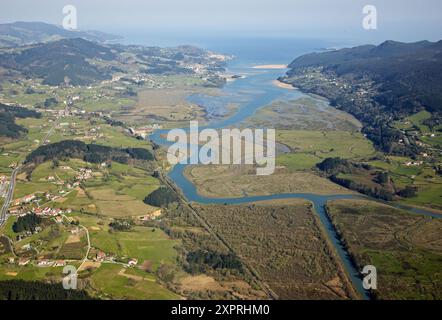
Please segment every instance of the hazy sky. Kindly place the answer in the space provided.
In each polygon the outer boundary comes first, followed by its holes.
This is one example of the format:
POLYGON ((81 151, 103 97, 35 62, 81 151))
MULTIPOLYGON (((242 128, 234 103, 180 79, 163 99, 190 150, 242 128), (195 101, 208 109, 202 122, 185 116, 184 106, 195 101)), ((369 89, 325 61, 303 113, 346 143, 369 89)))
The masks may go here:
POLYGON ((78 12, 78 25, 80 29, 94 29, 123 34, 168 32, 182 37, 215 36, 226 34, 243 35, 270 35, 306 38, 347 39, 360 42, 376 42, 388 39, 411 41, 424 39, 435 40, 442 39, 442 0, 436 0, 147 0, 143 1, 129 0, 15 0, 0 0, 0 22, 25 21, 42 21, 61 25, 63 17, 62 9, 65 4, 76 5, 78 12), (378 30, 367 31, 362 28, 362 8, 368 4, 376 5, 378 12, 378 30))

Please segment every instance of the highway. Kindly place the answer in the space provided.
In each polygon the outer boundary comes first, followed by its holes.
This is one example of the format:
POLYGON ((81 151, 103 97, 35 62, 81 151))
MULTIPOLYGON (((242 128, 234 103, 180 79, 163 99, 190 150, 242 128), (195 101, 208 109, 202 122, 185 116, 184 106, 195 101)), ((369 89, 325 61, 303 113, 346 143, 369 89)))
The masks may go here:
POLYGON ((21 164, 20 164, 13 170, 8 188, 6 197, 0 212, 0 228, 6 221, 6 217, 9 206, 13 196, 16 181, 16 177, 21 168, 21 164))

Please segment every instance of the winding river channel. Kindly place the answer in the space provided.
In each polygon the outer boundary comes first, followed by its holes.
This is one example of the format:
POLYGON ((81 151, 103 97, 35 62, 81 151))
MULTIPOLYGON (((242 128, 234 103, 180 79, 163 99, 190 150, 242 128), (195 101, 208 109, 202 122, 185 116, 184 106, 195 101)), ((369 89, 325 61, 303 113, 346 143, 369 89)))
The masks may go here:
MULTIPOLYGON (((197 103, 205 107, 211 120, 208 125, 199 129, 210 128, 217 129, 229 127, 235 125, 239 127, 240 123, 252 116, 259 109, 275 101, 285 101, 307 96, 298 90, 290 90, 274 86, 271 82, 283 74, 284 70, 278 69, 254 69, 249 66, 242 66, 237 64, 228 71, 235 74, 246 75, 246 77, 228 83, 222 90, 222 94, 218 96, 194 95, 188 98, 190 102, 197 103), (232 103, 238 105, 238 110, 233 114, 226 117, 227 105, 232 103)), ((184 176, 185 165, 179 164, 174 167, 168 176, 182 192, 188 201, 204 204, 238 204, 269 200, 294 198, 305 199, 311 202, 323 225, 329 239, 336 251, 355 289, 365 299, 369 299, 369 295, 362 285, 361 275, 358 269, 354 266, 348 253, 326 213, 325 206, 328 201, 342 199, 360 198, 363 196, 347 195, 322 195, 295 193, 291 194, 277 194, 261 196, 248 196, 240 198, 208 198, 199 194, 194 184, 184 176)), ((149 138, 156 143, 163 146, 171 145, 164 137, 168 130, 156 130, 149 138)), ((437 218, 441 216, 428 211, 401 207, 403 209, 407 209, 410 213, 427 215, 437 218)))

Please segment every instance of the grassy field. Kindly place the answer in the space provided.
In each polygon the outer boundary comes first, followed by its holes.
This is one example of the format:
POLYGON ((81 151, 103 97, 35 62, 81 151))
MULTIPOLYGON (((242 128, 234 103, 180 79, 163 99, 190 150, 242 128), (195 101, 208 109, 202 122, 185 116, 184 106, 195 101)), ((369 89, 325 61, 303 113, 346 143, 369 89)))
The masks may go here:
POLYGON ((416 198, 407 199, 401 201, 405 204, 426 207, 437 210, 442 213, 442 179, 437 179, 436 183, 433 182, 431 183, 418 184, 418 192, 416 198))
POLYGON ((140 216, 150 213, 156 210, 156 208, 152 207, 133 197, 126 194, 117 193, 114 189, 105 187, 101 188, 89 188, 87 189, 93 200, 93 202, 97 208, 99 213, 111 217, 117 217, 140 216))
POLYGON ((274 174, 266 176, 257 176, 255 172, 251 166, 241 165, 224 166, 220 165, 213 166, 201 165, 199 166, 191 166, 185 169, 185 176, 196 185, 198 192, 202 195, 210 197, 242 197, 245 195, 266 195, 278 193, 303 193, 326 194, 348 194, 350 191, 335 184, 326 179, 309 172, 289 172, 285 169, 277 170, 274 174))
POLYGON ((199 212, 223 238, 227 240, 240 257, 250 265, 281 299, 346 299, 352 295, 347 283, 333 257, 334 256, 324 237, 323 232, 316 217, 311 208, 311 204, 303 200, 284 200, 284 201, 262 202, 253 204, 234 206, 199 206, 199 212))
POLYGON ((286 102, 278 101, 260 110, 242 125, 259 127, 276 128, 277 133, 276 140, 292 149, 290 153, 278 155, 276 160, 278 165, 286 166, 290 171, 309 170, 326 157, 361 158, 373 155, 375 151, 371 143, 360 133, 361 125, 355 118, 348 114, 328 106, 324 100, 308 97, 286 102))
POLYGON ((291 149, 291 153, 281 154, 277 156, 276 161, 277 165, 286 166, 290 171, 307 170, 313 168, 316 164, 329 157, 339 157, 349 159, 362 159, 374 155, 375 151, 371 142, 358 132, 340 131, 336 131, 282 130, 276 130, 276 141, 287 146, 291 149))
POLYGON ((80 260, 84 258, 87 245, 85 233, 79 233, 76 237, 70 236, 69 227, 62 224, 56 224, 47 219, 46 218, 43 224, 43 230, 19 241, 15 241, 17 234, 13 231, 12 226, 17 219, 17 217, 11 217, 0 231, 3 234, 7 235, 10 239, 14 241, 14 249, 16 253, 25 255, 29 257, 51 259, 65 259, 80 260), (27 245, 31 245, 32 250, 30 251, 23 249, 27 245))
POLYGON ((173 89, 168 87, 164 88, 146 89, 138 92, 137 103, 130 107, 122 109, 114 113, 115 118, 126 122, 138 125, 149 123, 160 123, 167 127, 175 127, 186 124, 191 120, 195 120, 204 121, 205 112, 203 108, 197 105, 189 103, 186 99, 192 93, 197 93, 218 94, 217 89, 212 89, 195 86, 195 84, 180 83, 177 88, 176 84, 173 89))
POLYGON ((150 261, 155 269, 162 264, 176 264, 177 253, 174 247, 179 245, 180 241, 170 239, 164 232, 157 228, 152 228, 140 226, 136 226, 131 232, 111 232, 109 224, 112 220, 106 217, 98 217, 91 215, 74 214, 70 216, 77 220, 89 230, 92 246, 105 252, 119 257, 136 258, 139 260, 140 264, 146 260, 150 261))
POLYGON ((106 298, 119 299, 142 300, 157 300, 180 299, 180 296, 179 296, 160 285, 152 278, 148 278, 145 273, 134 277, 128 277, 121 274, 122 267, 120 265, 104 264, 101 267, 94 271, 90 278, 92 287, 96 290, 99 295, 106 298))
POLYGON ((111 235, 104 236, 103 232, 92 232, 92 241, 93 245, 107 252, 114 253, 120 256, 124 256, 139 259, 140 262, 149 261, 153 264, 154 268, 158 268, 162 264, 166 263, 175 264, 177 254, 174 247, 181 242, 172 240, 159 229, 155 229, 142 227, 137 227, 131 232, 117 232, 111 235))
POLYGON ((296 171, 309 170, 313 168, 316 164, 322 161, 322 159, 312 154, 304 153, 290 153, 277 156, 276 161, 277 166, 284 166, 291 171, 296 171))
POLYGON ((25 92, 27 86, 7 81, 2 81, 1 86, 2 84, 2 91, 6 93, 4 97, 5 101, 13 103, 17 103, 21 105, 30 106, 34 106, 39 104, 43 105, 44 101, 51 95, 45 92, 48 92, 49 87, 45 86, 41 86, 35 93, 27 94, 25 92))
POLYGON ((5 280, 15 280, 36 281, 40 281, 47 280, 51 281, 60 282, 64 276, 62 272, 63 267, 39 267, 28 265, 29 266, 19 267, 14 265, 2 264, 0 267, 0 281, 5 280))
POLYGON ((426 207, 442 211, 442 177, 435 172, 434 167, 430 164, 426 164, 418 166, 406 166, 405 163, 411 161, 411 158, 388 156, 383 160, 370 161, 367 163, 379 169, 388 170, 392 180, 398 189, 405 188, 408 184, 417 187, 417 194, 415 197, 406 199, 401 199, 400 202, 409 205, 426 207))
POLYGON ((380 299, 442 299, 442 237, 442 220, 407 213, 375 202, 359 200, 341 200, 328 203, 328 210, 334 224, 340 232, 352 255, 360 268, 366 265, 373 265, 377 268, 378 280, 378 289, 374 292, 376 297, 380 299))
MULTIPOLYGON (((140 265, 147 261, 152 266, 150 272, 143 271, 136 268, 120 272, 124 267, 120 264, 103 263, 98 269, 80 275, 92 286, 92 294, 101 297, 123 299, 176 299, 180 297, 158 283, 156 272, 160 266, 176 266, 178 254, 176 248, 181 242, 170 238, 158 228, 137 226, 130 232, 111 232, 109 225, 112 219, 76 213, 71 213, 71 217, 78 221, 88 229, 93 248, 103 250, 108 255, 114 255, 118 260, 126 262, 131 258, 137 258, 140 265)), ((67 230, 72 226, 52 223, 46 220, 42 231, 20 241, 14 243, 15 251, 19 256, 27 256, 33 260, 40 259, 72 259, 77 260, 68 263, 78 267, 86 252, 87 245, 85 231, 80 231, 79 235, 73 235, 67 230), (33 250, 27 251, 22 248, 27 244, 31 244, 33 250)), ((46 267, 36 267, 35 263, 22 267, 6 263, 10 253, 0 257, 0 280, 9 279, 37 280, 46 281, 62 281, 62 268, 46 267)), ((9 219, 7 224, 0 231, 14 239, 16 234, 12 231, 12 225, 15 219, 9 219)), ((91 260, 96 256, 91 255, 91 260)))
POLYGON ((127 269, 122 276, 121 270, 124 268, 118 264, 108 264, 104 263, 97 269, 87 276, 96 294, 107 298, 124 299, 179 299, 179 296, 157 283, 155 273, 161 265, 176 266, 177 252, 175 247, 180 245, 180 241, 171 239, 162 231, 157 228, 137 226, 131 232, 111 232, 108 225, 111 220, 103 217, 73 214, 72 217, 77 220, 88 229, 93 247, 115 256, 120 260, 126 261, 131 258, 137 258, 140 265, 147 261, 151 264, 153 273, 149 273, 136 269, 127 269))
POLYGON ((261 109, 243 124, 248 127, 253 126, 264 128, 272 128, 284 130, 304 130, 347 131, 351 132, 360 130, 362 126, 359 121, 349 114, 329 106, 326 101, 309 97, 306 97, 291 101, 277 101, 261 109))
POLYGON ((84 182, 83 188, 70 189, 65 196, 47 205, 55 206, 93 213, 98 213, 109 216, 114 217, 141 216, 156 210, 156 208, 144 204, 143 199, 150 193, 159 187, 159 181, 151 176, 150 171, 124 164, 114 163, 108 168, 104 168, 98 165, 90 164, 78 159, 71 159, 67 161, 60 161, 58 166, 54 167, 52 161, 42 163, 33 170, 30 180, 19 180, 15 189, 14 197, 18 198, 31 193, 42 193, 48 191, 58 195, 60 190, 67 190, 63 185, 57 185, 53 182, 61 182, 66 183, 72 180, 78 173, 81 168, 92 168, 94 177, 84 182), (50 176, 55 177, 57 181, 47 181, 50 176))
POLYGON ((89 181, 85 184, 87 193, 100 214, 113 217, 134 216, 138 216, 146 214, 157 209, 148 205, 142 201, 147 195, 155 190, 159 187, 159 181, 151 176, 149 172, 123 164, 113 163, 111 168, 105 170, 102 176, 89 181))
POLYGON ((16 216, 12 216, 8 218, 6 223, 1 227, 0 232, 0 233, 5 235, 9 237, 10 239, 14 240, 16 235, 12 228, 13 224, 17 221, 18 218, 16 216))
POLYGON ((276 134, 276 140, 288 146, 296 152, 312 154, 320 158, 334 157, 351 158, 357 158, 366 157, 374 154, 374 149, 370 141, 365 138, 361 135, 363 134, 343 131, 306 131, 278 130, 276 134))
POLYGON ((23 160, 29 152, 38 147, 39 142, 43 140, 50 127, 48 121, 53 119, 48 117, 49 118, 35 119, 16 119, 16 123, 24 127, 28 130, 28 133, 19 139, 15 140, 3 141, 4 143, 1 144, 2 154, 0 157, 0 171, 6 173, 10 173, 11 169, 7 167, 14 163, 16 164, 23 160))
POLYGON ((429 127, 423 124, 423 121, 428 119, 431 117, 431 113, 427 111, 422 111, 408 117, 403 121, 395 123, 395 127, 396 127, 403 130, 412 130, 414 125, 415 126, 423 133, 427 133, 431 131, 429 127))

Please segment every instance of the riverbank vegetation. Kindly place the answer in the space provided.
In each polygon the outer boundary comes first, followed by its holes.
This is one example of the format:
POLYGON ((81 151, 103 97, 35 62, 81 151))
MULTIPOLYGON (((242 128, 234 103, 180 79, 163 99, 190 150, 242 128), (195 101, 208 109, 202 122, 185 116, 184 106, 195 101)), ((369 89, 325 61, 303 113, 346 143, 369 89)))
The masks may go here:
POLYGON ((233 249, 241 256, 243 260, 253 268, 262 280, 267 283, 280 299, 346 299, 354 297, 346 279, 332 249, 328 243, 318 220, 313 211, 311 204, 303 200, 285 200, 279 201, 254 203, 239 205, 214 205, 198 206, 198 211, 219 234, 230 243, 233 249))
POLYGON ((378 299, 433 299, 438 300, 442 298, 442 275, 440 267, 442 259, 442 220, 409 213, 381 204, 372 201, 358 200, 340 200, 328 203, 328 213, 359 269, 366 265, 374 265, 377 269, 377 281, 378 289, 373 291, 373 295, 378 299))
POLYGON ((229 244, 229 239, 222 238, 205 222, 205 217, 195 213, 195 209, 179 202, 169 205, 165 210, 165 214, 159 225, 171 237, 181 239, 182 244, 180 248, 179 265, 189 273, 175 272, 175 281, 171 284, 175 290, 190 298, 199 299, 263 299, 269 297, 261 286, 245 267, 242 258, 230 250, 225 241, 229 244))
POLYGON ((275 172, 271 175, 265 176, 256 176, 256 168, 250 165, 197 165, 187 167, 184 172, 185 176, 196 185, 198 193, 207 197, 223 198, 230 197, 237 198, 245 196, 266 195, 281 193, 298 193, 333 194, 348 194, 352 192, 311 172, 299 171, 291 172, 284 168, 277 168, 275 172))

